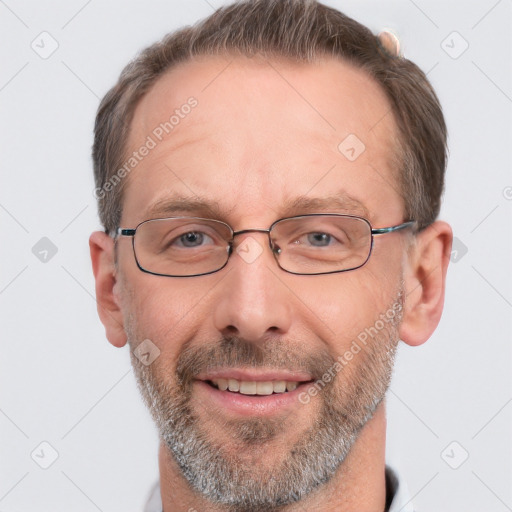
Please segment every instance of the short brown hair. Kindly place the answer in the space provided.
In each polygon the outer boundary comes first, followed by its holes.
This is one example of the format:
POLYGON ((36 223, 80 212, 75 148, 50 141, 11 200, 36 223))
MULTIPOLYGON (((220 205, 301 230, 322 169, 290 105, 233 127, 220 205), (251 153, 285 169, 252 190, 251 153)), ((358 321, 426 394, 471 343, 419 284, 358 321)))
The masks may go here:
POLYGON ((106 231, 111 234, 120 224, 124 179, 116 186, 107 187, 125 159, 130 126, 137 104, 164 72, 179 63, 200 55, 236 54, 249 56, 259 53, 266 57, 283 57, 300 62, 309 62, 326 55, 345 60, 365 71, 380 85, 390 102, 393 114, 399 130, 396 155, 399 169, 399 188, 404 201, 406 219, 417 220, 420 230, 433 222, 439 214, 447 155, 447 130, 439 101, 425 74, 411 61, 385 50, 378 37, 364 26, 340 12, 313 0, 245 0, 221 8, 194 26, 180 29, 144 50, 124 68, 117 83, 103 98, 96 116, 93 158, 96 187, 100 219, 106 231))

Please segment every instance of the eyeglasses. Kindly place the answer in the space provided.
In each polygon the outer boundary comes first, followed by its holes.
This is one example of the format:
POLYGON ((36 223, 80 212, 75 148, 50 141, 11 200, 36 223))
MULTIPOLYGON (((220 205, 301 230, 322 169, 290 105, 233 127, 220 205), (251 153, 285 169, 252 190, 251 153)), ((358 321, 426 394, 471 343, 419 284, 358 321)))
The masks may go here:
POLYGON ((279 267, 286 272, 301 275, 314 275, 344 272, 362 267, 369 259, 372 249, 374 236, 402 230, 416 225, 416 221, 408 221, 395 226, 373 229, 369 221, 361 217, 339 214, 308 214, 276 220, 268 229, 247 229, 235 232, 228 224, 218 220, 195 217, 182 217, 160 218, 143 221, 134 229, 117 228, 116 236, 132 237, 132 244, 137 265, 141 271, 160 276, 175 277, 191 277, 211 274, 225 267, 233 251, 234 236, 251 232, 267 233, 270 247, 279 267))

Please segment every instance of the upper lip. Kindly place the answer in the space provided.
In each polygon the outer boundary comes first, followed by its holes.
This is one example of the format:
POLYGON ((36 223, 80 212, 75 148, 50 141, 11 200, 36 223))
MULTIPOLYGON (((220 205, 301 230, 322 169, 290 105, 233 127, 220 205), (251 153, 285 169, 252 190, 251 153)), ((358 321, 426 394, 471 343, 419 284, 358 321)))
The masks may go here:
POLYGON ((308 372, 288 372, 280 370, 274 370, 236 369, 220 369, 206 372, 199 374, 196 378, 203 381, 217 379, 235 379, 241 381, 255 381, 257 382, 272 381, 308 382, 314 378, 308 372))

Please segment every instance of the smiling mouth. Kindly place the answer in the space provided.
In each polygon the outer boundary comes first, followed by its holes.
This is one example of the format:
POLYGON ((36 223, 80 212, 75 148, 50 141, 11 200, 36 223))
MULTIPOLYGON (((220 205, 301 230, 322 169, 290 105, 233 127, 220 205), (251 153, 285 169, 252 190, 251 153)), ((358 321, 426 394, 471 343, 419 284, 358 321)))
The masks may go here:
POLYGON ((227 379, 219 378, 217 379, 206 380, 205 382, 211 386, 222 391, 227 391, 240 394, 257 396, 288 393, 295 390, 299 385, 308 383, 312 381, 305 382, 277 380, 269 381, 249 381, 234 379, 227 379))

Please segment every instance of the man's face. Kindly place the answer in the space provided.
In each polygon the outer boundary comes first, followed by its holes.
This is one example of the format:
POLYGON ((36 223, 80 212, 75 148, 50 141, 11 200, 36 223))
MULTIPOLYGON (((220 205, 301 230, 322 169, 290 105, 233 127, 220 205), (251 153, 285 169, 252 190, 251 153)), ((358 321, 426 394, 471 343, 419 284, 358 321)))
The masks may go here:
MULTIPOLYGON (((138 270, 129 238, 118 240, 118 280, 115 291, 122 305, 125 328, 132 350, 146 338, 159 348, 160 356, 147 367, 131 354, 138 383, 167 447, 189 482, 208 499, 236 506, 238 510, 267 510, 297 500, 331 478, 382 399, 389 382, 403 299, 402 265, 406 238, 402 232, 375 238, 371 259, 362 268, 344 273, 310 276, 288 274, 279 268, 269 248, 267 234, 254 232, 236 236, 233 254, 226 267, 214 274, 185 278, 153 276, 138 270), (250 391, 254 381, 298 381, 296 390, 259 396, 250 391), (210 382, 220 376, 244 382, 250 394, 218 389, 210 382), (255 258, 244 258, 243 246, 259 253, 255 258), (316 394, 307 392, 316 380, 323 380, 316 394), (333 378, 322 379, 328 371, 333 378), (352 350, 353 358, 343 355, 352 350)), ((392 162, 397 131, 384 93, 363 73, 333 59, 301 65, 275 60, 212 57, 182 64, 162 77, 138 105, 131 126, 129 153, 138 149, 155 129, 193 96, 198 102, 130 173, 124 195, 122 228, 133 228, 146 219, 178 215, 214 218, 229 223, 234 230, 269 227, 276 219, 307 213, 345 213, 367 217, 375 228, 403 223, 403 207, 392 162), (163 203, 180 198, 216 203, 217 208, 166 210, 163 203), (354 135, 365 145, 353 146, 354 135), (348 145, 337 146, 351 134, 348 145), (298 197, 303 201, 286 210, 298 197)))

